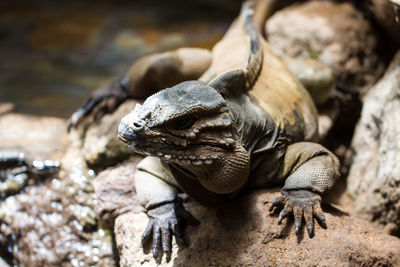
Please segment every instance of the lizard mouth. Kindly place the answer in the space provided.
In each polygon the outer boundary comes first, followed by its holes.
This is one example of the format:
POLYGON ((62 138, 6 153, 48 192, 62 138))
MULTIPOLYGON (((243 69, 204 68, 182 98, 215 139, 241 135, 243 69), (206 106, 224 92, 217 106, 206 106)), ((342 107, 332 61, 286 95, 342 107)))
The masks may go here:
POLYGON ((232 146, 218 142, 208 143, 202 142, 190 143, 182 145, 179 145, 157 139, 151 141, 141 142, 132 142, 123 136, 120 136, 120 140, 126 144, 137 153, 148 156, 154 156, 171 163, 176 163, 180 165, 192 165, 196 166, 207 165, 211 165, 223 157, 226 152, 232 151, 232 146))

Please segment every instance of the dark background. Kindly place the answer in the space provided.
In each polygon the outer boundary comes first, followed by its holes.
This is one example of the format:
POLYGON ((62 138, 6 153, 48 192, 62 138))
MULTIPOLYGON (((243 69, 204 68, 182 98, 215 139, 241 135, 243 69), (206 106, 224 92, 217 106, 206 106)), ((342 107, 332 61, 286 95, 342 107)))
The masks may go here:
POLYGON ((0 102, 12 102, 16 111, 31 114, 57 116, 66 118, 78 107, 82 104, 92 91, 124 73, 137 58, 145 54, 185 46, 211 48, 226 30, 240 9, 240 1, 224 0, 215 1, 209 0, 175 1, 156 0, 138 1, 62 1, 52 0, 30 1, 0 1, 0 102))

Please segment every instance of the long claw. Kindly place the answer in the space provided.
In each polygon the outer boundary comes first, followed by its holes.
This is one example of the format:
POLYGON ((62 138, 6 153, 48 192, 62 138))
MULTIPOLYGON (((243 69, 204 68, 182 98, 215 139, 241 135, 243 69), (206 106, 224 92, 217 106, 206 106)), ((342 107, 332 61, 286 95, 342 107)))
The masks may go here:
POLYGON ((312 207, 308 206, 306 207, 305 207, 303 215, 304 215, 304 217, 308 233, 310 238, 314 236, 314 227, 313 216, 312 207))
POLYGON ((323 227, 325 230, 327 227, 326 220, 323 212, 319 204, 317 203, 313 205, 313 214, 318 221, 322 228, 323 227))
POLYGON ((74 113, 72 115, 68 120, 67 123, 67 131, 69 132, 71 129, 72 128, 77 126, 83 119, 86 116, 90 113, 98 102, 99 102, 92 98, 91 98, 87 100, 85 104, 81 107, 74 113))
MULTIPOLYGON (((159 263, 160 259, 160 254, 161 236, 161 229, 159 228, 157 228, 153 230, 153 249, 152 251, 154 259, 156 259, 157 263, 159 263)), ((161 255, 162 257, 162 254, 161 255)))
POLYGON ((171 254, 172 240, 171 231, 169 227, 167 228, 161 228, 162 234, 162 244, 163 252, 166 256, 166 261, 169 262, 171 258, 171 254))
POLYGON ((280 213, 278 219, 278 225, 280 225, 281 224, 283 219, 287 217, 288 217, 288 216, 292 210, 291 206, 287 206, 289 207, 285 207, 280 213))
POLYGON ((301 207, 297 206, 295 206, 293 210, 295 222, 295 232, 297 236, 300 232, 300 229, 302 221, 303 213, 303 209, 301 207))
POLYGON ((145 231, 144 232, 142 236, 142 238, 141 243, 142 241, 142 246, 146 244, 150 239, 151 236, 153 232, 153 227, 154 223, 153 219, 150 218, 150 219, 145 231))
POLYGON ((271 202, 271 205, 269 209, 270 212, 272 212, 274 208, 279 208, 284 206, 286 202, 286 201, 285 197, 281 196, 277 196, 279 197, 275 197, 271 202))

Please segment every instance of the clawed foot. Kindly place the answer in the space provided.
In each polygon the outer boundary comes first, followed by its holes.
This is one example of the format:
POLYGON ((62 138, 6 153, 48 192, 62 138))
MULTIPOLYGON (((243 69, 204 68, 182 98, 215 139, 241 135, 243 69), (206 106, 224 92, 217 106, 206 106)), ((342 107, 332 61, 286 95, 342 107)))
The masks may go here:
POLYGON ((304 217, 309 237, 314 237, 314 222, 313 218, 315 217, 323 228, 327 228, 326 223, 325 217, 322 210, 320 205, 321 201, 321 197, 319 194, 306 190, 292 190, 288 191, 282 190, 282 196, 275 197, 272 201, 272 204, 269 210, 272 211, 276 208, 277 210, 282 209, 279 214, 278 221, 279 226, 281 224, 283 219, 287 217, 291 214, 293 214, 295 223, 295 234, 299 236, 301 224, 304 217))
POLYGON ((172 203, 168 203, 150 210, 147 213, 149 220, 147 227, 142 236, 142 246, 145 247, 148 242, 152 239, 152 251, 155 261, 160 265, 164 253, 166 256, 166 261, 169 262, 171 258, 172 248, 172 235, 174 235, 180 243, 186 244, 183 233, 183 227, 187 224, 200 224, 188 211, 187 213, 182 204, 182 200, 178 199, 172 203))
POLYGON ((90 123, 98 120, 106 114, 114 111, 128 96, 125 79, 121 79, 110 83, 110 84, 94 92, 84 105, 79 108, 69 119, 67 122, 67 129, 69 132, 72 128, 76 128, 85 118, 90 117, 90 123))

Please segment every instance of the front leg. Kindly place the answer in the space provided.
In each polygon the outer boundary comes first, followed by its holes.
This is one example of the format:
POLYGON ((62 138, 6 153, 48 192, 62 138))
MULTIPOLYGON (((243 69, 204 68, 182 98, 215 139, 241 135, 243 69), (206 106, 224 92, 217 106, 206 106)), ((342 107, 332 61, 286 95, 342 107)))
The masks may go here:
POLYGON ((147 213, 149 220, 147 227, 142 236, 142 246, 146 246, 152 238, 152 253, 157 263, 161 263, 162 255, 165 254, 167 263, 171 260, 172 246, 172 235, 174 235, 181 243, 186 244, 184 239, 183 228, 186 224, 198 224, 198 221, 188 212, 184 208, 182 204, 182 200, 177 196, 174 201, 167 203, 163 203, 156 207, 147 210, 147 213))
POLYGON ((142 246, 144 247, 151 244, 153 256, 158 265, 161 261, 163 254, 166 254, 166 262, 170 261, 172 250, 172 235, 184 243, 183 229, 186 224, 198 224, 197 220, 188 212, 183 208, 182 201, 177 195, 177 185, 174 178, 167 168, 163 166, 158 158, 151 157, 147 157, 139 163, 135 175, 135 183, 138 198, 140 202, 146 209, 149 220, 147 227, 142 236, 142 246))
POLYGON ((303 217, 304 218, 310 238, 314 235, 314 217, 319 221, 322 227, 326 228, 326 223, 324 215, 320 206, 321 202, 321 195, 331 188, 340 176, 339 169, 339 161, 332 153, 320 145, 314 143, 304 142, 291 144, 287 149, 279 175, 282 177, 287 177, 282 192, 282 196, 272 199, 271 211, 275 208, 283 208, 280 213, 278 219, 278 224, 281 224, 282 220, 291 214, 294 214, 295 224, 295 232, 298 236, 303 217))

